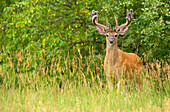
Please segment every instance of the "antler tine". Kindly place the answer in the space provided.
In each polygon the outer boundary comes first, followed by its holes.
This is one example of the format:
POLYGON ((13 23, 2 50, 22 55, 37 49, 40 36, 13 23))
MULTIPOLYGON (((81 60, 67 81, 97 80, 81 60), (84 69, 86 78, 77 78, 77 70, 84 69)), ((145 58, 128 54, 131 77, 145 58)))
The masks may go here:
POLYGON ((116 24, 115 31, 118 27, 118 24, 116 16, 115 15, 115 20, 116 24))
POLYGON ((133 19, 133 10, 131 8, 130 11, 128 9, 127 12, 126 23, 121 25, 116 28, 116 32, 117 31, 123 27, 129 25, 133 19))
POLYGON ((98 16, 97 18, 98 12, 99 11, 94 11, 93 9, 92 14, 89 15, 92 17, 92 21, 96 26, 96 22, 98 22, 98 16))
POLYGON ((131 9, 130 8, 131 18, 133 21, 133 10, 131 9))
POLYGON ((92 21, 94 25, 98 26, 103 27, 106 31, 110 29, 110 24, 109 24, 107 19, 106 22, 107 22, 106 26, 99 23, 98 22, 98 11, 93 10, 92 12, 93 13, 89 15, 92 17, 92 21))
POLYGON ((131 8, 129 13, 129 10, 127 10, 127 17, 126 17, 128 21, 126 22, 128 22, 127 25, 129 25, 133 19, 133 15, 132 17, 133 13, 133 10, 131 8))
POLYGON ((127 16, 125 17, 129 17, 129 10, 127 8, 127 16))
POLYGON ((106 28, 107 26, 110 30, 111 26, 109 22, 108 21, 108 17, 106 20, 107 25, 106 23, 106 28))

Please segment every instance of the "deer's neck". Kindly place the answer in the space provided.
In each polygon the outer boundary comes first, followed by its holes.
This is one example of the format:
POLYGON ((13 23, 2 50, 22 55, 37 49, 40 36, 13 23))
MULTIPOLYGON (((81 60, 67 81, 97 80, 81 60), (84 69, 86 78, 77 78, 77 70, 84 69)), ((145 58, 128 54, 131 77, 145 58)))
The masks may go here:
POLYGON ((106 52, 106 57, 109 63, 109 64, 114 65, 119 62, 119 52, 117 44, 116 45, 112 47, 108 47, 107 45, 106 52))

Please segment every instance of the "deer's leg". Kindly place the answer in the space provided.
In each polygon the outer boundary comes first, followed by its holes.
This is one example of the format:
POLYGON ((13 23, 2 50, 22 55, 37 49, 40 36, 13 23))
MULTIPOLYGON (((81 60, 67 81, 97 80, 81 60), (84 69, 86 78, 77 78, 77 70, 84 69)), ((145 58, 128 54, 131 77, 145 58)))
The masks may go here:
POLYGON ((111 75, 107 70, 106 74, 108 82, 108 87, 111 92, 113 89, 113 83, 111 75))
POLYGON ((120 81, 119 79, 117 86, 118 90, 119 89, 121 84, 120 85, 120 81))
POLYGON ((110 75, 109 77, 108 75, 108 86, 109 90, 111 90, 112 92, 113 88, 113 82, 110 75))
POLYGON ((121 79, 120 75, 119 74, 121 73, 118 73, 116 79, 117 77, 117 82, 118 80, 117 85, 117 89, 120 89, 121 85, 120 79, 121 79))
POLYGON ((141 89, 142 81, 141 82, 141 78, 142 77, 138 76, 136 78, 136 84, 138 89, 141 89))
POLYGON ((121 78, 119 69, 116 69, 116 71, 114 75, 115 77, 115 84, 117 84, 116 88, 117 86, 117 89, 119 89, 121 88, 121 80, 122 76, 121 78))
POLYGON ((111 80, 109 83, 109 88, 112 92, 113 88, 113 84, 111 80))
POLYGON ((135 79, 137 87, 137 89, 141 89, 142 84, 141 75, 141 69, 138 69, 135 75, 136 76, 135 79))

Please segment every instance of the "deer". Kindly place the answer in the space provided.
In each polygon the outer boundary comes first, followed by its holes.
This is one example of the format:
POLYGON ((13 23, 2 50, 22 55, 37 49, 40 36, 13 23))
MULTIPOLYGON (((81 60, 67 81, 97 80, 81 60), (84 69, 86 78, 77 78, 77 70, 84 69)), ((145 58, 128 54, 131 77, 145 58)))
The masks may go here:
POLYGON ((111 26, 109 22, 108 21, 108 17, 106 20, 106 25, 101 25, 103 24, 98 23, 98 11, 93 10, 91 15, 90 13, 90 15, 92 19, 92 23, 95 25, 98 32, 98 33, 106 36, 106 54, 104 62, 104 71, 109 81, 110 88, 112 91, 113 87, 113 80, 117 86, 116 88, 120 88, 121 82, 120 84, 122 78, 125 79, 125 85, 127 85, 127 81, 129 80, 133 80, 136 82, 137 88, 141 89, 142 82, 141 79, 142 63, 142 59, 137 55, 133 53, 128 53, 124 52, 118 48, 117 41, 119 35, 122 35, 126 33, 129 25, 133 19, 133 11, 131 8, 129 12, 129 10, 127 10, 126 23, 123 24, 119 26, 118 23, 116 16, 115 18, 115 23, 116 25, 114 29, 112 30, 111 31, 111 26))

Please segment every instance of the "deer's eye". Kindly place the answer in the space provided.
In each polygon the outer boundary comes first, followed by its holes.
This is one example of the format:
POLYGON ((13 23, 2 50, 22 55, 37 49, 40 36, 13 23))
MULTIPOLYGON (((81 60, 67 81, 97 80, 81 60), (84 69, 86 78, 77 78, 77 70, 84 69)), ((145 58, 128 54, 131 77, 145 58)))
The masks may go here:
POLYGON ((106 34, 106 37, 109 37, 109 34, 106 34))
POLYGON ((117 37, 119 35, 116 34, 113 36, 117 37))

